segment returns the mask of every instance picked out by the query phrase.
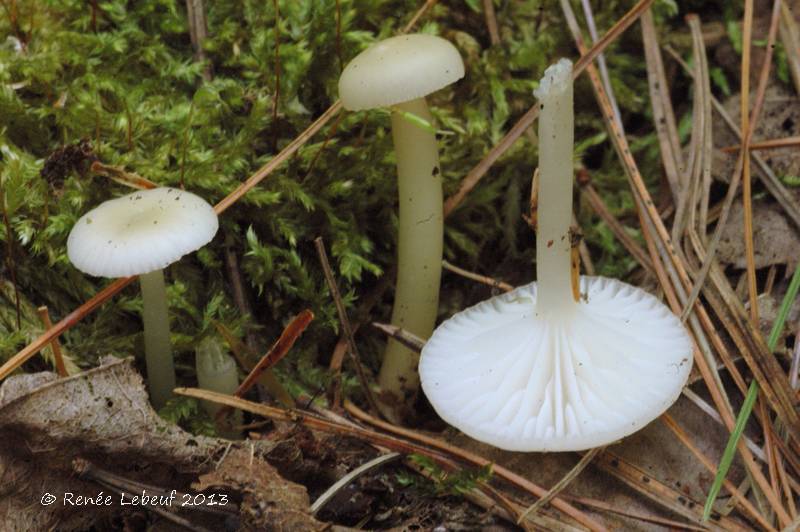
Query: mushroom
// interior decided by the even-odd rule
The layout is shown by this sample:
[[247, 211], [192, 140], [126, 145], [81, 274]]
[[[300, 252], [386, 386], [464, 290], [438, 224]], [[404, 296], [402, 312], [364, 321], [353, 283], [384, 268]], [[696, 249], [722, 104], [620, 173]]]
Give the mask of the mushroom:
[[[397, 164], [399, 204], [398, 268], [392, 324], [427, 339], [434, 327], [437, 315], [443, 243], [443, 200], [437, 142], [434, 133], [410, 120], [409, 115], [433, 122], [424, 97], [464, 77], [464, 65], [459, 53], [451, 43], [439, 37], [421, 34], [412, 34], [390, 38], [373, 45], [354, 58], [344, 69], [339, 82], [339, 92], [344, 107], [350, 111], [392, 106], [391, 123]], [[416, 353], [390, 338], [378, 380], [383, 389], [401, 400], [416, 393], [418, 382]]]
[[504, 449], [518, 451], [576, 451], [609, 444], [643, 427], [667, 409], [679, 396], [692, 367], [692, 344], [680, 320], [661, 302], [645, 291], [616, 280], [599, 277], [580, 277], [580, 299], [573, 298], [570, 258], [573, 129], [572, 64], [564, 59], [547, 69], [536, 93], [541, 105], [539, 121], [539, 154], [540, 176], [537, 247], [537, 281], [478, 304], [459, 313], [440, 325], [422, 350], [420, 372], [423, 391], [442, 418], [471, 437]]
[[[202, 340], [197, 346], [195, 351], [196, 357], [196, 371], [199, 388], [229, 395], [234, 395], [239, 386], [239, 376], [236, 362], [232, 356], [224, 351], [222, 343], [216, 337], [210, 336]], [[243, 424], [242, 410], [236, 410], [231, 418], [224, 420], [220, 434], [228, 439], [239, 439], [242, 433], [234, 428]], [[202, 401], [202, 405], [210, 417], [215, 420], [217, 414], [223, 407], [210, 401]]]
[[141, 190], [103, 203], [84, 215], [77, 221], [68, 238], [67, 251], [69, 259], [76, 268], [90, 275], [115, 278], [139, 275], [142, 294], [145, 355], [152, 403], [158, 408], [165, 404], [175, 386], [175, 376], [168, 321], [166, 293], [162, 270], [186, 254], [196, 250], [210, 241], [218, 230], [218, 220], [212, 206], [197, 195], [178, 189], [164, 187], [148, 190]]

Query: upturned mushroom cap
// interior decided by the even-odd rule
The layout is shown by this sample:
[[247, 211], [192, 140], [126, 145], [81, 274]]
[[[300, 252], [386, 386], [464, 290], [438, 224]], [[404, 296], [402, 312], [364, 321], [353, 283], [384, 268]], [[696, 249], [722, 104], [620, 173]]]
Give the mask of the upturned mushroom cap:
[[139, 191], [103, 203], [80, 218], [73, 228], [68, 238], [67, 247], [68, 257], [75, 267], [91, 275], [107, 277], [123, 277], [147, 273], [164, 268], [188, 253], [197, 250], [212, 239], [218, 228], [218, 220], [212, 206], [197, 195], [178, 189], [164, 187]]
[[683, 326], [668, 308], [647, 292], [616, 280], [599, 277], [581, 277], [581, 291], [586, 297], [568, 318], [548, 319], [536, 316], [537, 283], [526, 285], [460, 312], [437, 328], [423, 350], [419, 368], [422, 388], [441, 418], [470, 436], [503, 449], [518, 451], [575, 451], [606, 445], [638, 430], [664, 412], [678, 398], [692, 367], [692, 344]]
[[339, 80], [339, 94], [345, 108], [354, 111], [393, 105], [426, 96], [464, 77], [464, 66], [460, 54], [450, 42], [440, 37], [423, 34], [410, 34], [393, 37], [372, 45], [353, 59], [345, 68]]

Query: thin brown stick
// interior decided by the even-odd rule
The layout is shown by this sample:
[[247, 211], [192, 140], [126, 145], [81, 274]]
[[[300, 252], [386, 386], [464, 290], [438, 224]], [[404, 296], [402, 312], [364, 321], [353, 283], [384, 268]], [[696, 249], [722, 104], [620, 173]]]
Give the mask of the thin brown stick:
[[314, 242], [324, 274], [337, 310], [342, 328], [349, 347], [349, 353], [364, 393], [368, 401], [370, 407], [374, 413], [379, 413], [378, 404], [373, 394], [365, 371], [361, 363], [361, 359], [355, 339], [352, 327], [329, 262], [322, 237], [317, 237]]
[[[779, 148], [795, 147], [800, 146], [800, 136], [792, 136], [778, 139], [771, 139], [757, 142], [753, 142], [749, 144], [750, 151], [774, 149]], [[721, 148], [721, 151], [728, 153], [736, 152], [742, 149], [742, 145], [732, 145]]]
[[303, 180], [304, 181], [310, 176], [317, 162], [329, 144], [338, 129], [342, 119], [344, 117], [344, 113], [339, 114], [329, 129], [322, 144], [310, 162]]
[[425, 340], [397, 326], [373, 321], [372, 326], [384, 333], [389, 337], [394, 339], [406, 347], [419, 354], [422, 350], [425, 344]]
[[[741, 156], [743, 160], [742, 169], [744, 232], [747, 283], [750, 306], [750, 316], [754, 323], [759, 323], [758, 314], [758, 291], [756, 283], [753, 232], [752, 205], [752, 188], [749, 145], [752, 135], [746, 135], [743, 141]], [[753, 0], [745, 0], [744, 8], [742, 54], [741, 67], [740, 112], [740, 127], [742, 131], [750, 131], [749, 112], [750, 84], [749, 85], [753, 14]], [[779, 8], [775, 10], [775, 29], [777, 29], [777, 18], [779, 14], [780, 0], [775, 5]]]
[[274, 45], [275, 49], [274, 58], [274, 91], [272, 113], [273, 143], [273, 150], [277, 147], [278, 132], [277, 125], [279, 101], [280, 101], [281, 64], [280, 59], [280, 12], [278, 0], [273, 0], [273, 5], [275, 13], [275, 24], [274, 28], [275, 34], [275, 40]]
[[404, 34], [410, 31], [427, 11], [436, 4], [438, 0], [426, 0], [425, 2], [412, 17], [403, 29], [398, 34]]
[[495, 46], [501, 43], [493, 0], [483, 0], [483, 9], [487, 28], [490, 38], [491, 45]]
[[[598, 54], [596, 61], [602, 81], [610, 98], [609, 100], [618, 123], [622, 124], [621, 114], [617, 103], [613, 93], [604, 53]], [[581, 0], [581, 4], [589, 34], [593, 43], [597, 42], [598, 38], [598, 34], [591, 5], [589, 0]], [[649, 10], [642, 15], [645, 16]]]
[[124, 168], [105, 164], [98, 161], [93, 161], [90, 167], [90, 171], [97, 174], [102, 175], [120, 184], [139, 190], [144, 190], [158, 188], [158, 184], [133, 172], [127, 172]]
[[99, 8], [98, 4], [98, 0], [90, 0], [91, 14], [91, 22], [90, 22], [93, 33], [97, 33], [97, 15]]
[[[203, 43], [208, 35], [206, 16], [203, 0], [186, 0], [186, 3], [191, 42], [195, 53], [194, 60], [199, 63], [206, 63], [206, 56], [203, 47]], [[213, 78], [210, 64], [205, 64], [201, 75], [204, 81], [209, 81]]]
[[[60, 343], [57, 337], [50, 342], [50, 345], [53, 355], [57, 372], [60, 377], [66, 377], [68, 374], [64, 361]], [[47, 306], [41, 306], [37, 308], [37, 313], [45, 328], [46, 329], [51, 329], [52, 324]]]
[[[357, 419], [394, 435], [400, 436], [421, 444], [479, 467], [485, 467], [491, 464], [492, 470], [495, 475], [528, 492], [539, 498], [547, 494], [547, 490], [507, 469], [467, 450], [452, 445], [441, 440], [424, 435], [414, 431], [385, 422], [372, 416], [361, 410], [351, 402], [346, 401], [344, 405], [346, 410]], [[591, 530], [605, 530], [605, 527], [573, 507], [565, 503], [561, 497], [557, 497], [552, 500], [552, 505]]]
[[552, 487], [548, 491], [545, 495], [540, 498], [526, 509], [520, 516], [517, 521], [518, 524], [530, 514], [537, 512], [550, 502], [554, 497], [560, 493], [588, 466], [598, 453], [602, 452], [605, 447], [598, 447], [590, 450], [584, 454], [576, 465]]
[[[497, 160], [504, 153], [519, 139], [538, 117], [539, 111], [539, 104], [534, 104], [512, 127], [509, 131], [462, 180], [459, 189], [445, 201], [444, 210], [444, 217], [448, 216], [460, 205], [469, 193]], [[573, 68], [573, 79], [577, 78], [597, 56], [618, 38], [620, 34], [633, 24], [645, 10], [649, 8], [654, 0], [641, 0], [615, 23], [609, 31], [584, 55], [576, 62]]]
[[681, 176], [684, 170], [684, 163], [677, 132], [675, 117], [671, 102], [669, 88], [659, 47], [657, 41], [655, 24], [650, 10], [641, 17], [642, 37], [645, 54], [651, 105], [665, 173], [672, 193], [673, 202], [677, 200], [680, 195], [681, 183]]
[[506, 292], [514, 289], [513, 286], [505, 282], [497, 280], [491, 277], [472, 272], [454, 265], [443, 259], [442, 264], [444, 269], [468, 279], [490, 286], [494, 289], [498, 289]]

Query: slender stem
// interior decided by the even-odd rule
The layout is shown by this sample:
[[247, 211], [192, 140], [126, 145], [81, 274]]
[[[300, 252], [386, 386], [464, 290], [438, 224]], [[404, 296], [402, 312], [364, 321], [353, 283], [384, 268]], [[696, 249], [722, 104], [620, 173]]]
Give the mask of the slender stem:
[[537, 306], [539, 314], [544, 311], [551, 315], [560, 315], [574, 306], [572, 298], [570, 254], [571, 250], [570, 231], [572, 212], [573, 167], [572, 160], [574, 134], [573, 129], [573, 92], [571, 75], [572, 71], [571, 63], [562, 60], [546, 70], [536, 94], [540, 103], [539, 132], [539, 162], [540, 174], [537, 223], [538, 233], [536, 242], [537, 262]]
[[[415, 125], [398, 113], [392, 113], [392, 130], [398, 170], [399, 213], [398, 270], [392, 324], [425, 339], [431, 335], [436, 320], [441, 272], [443, 229], [443, 201], [437, 143], [434, 134]], [[418, 355], [391, 338], [388, 343], [379, 377], [380, 386], [403, 400], [417, 392], [419, 379], [417, 369]], [[423, 97], [397, 106], [399, 111], [410, 113], [430, 122], [432, 118]]]
[[145, 355], [151, 400], [156, 409], [161, 408], [172, 395], [172, 391], [175, 387], [175, 375], [169, 327], [165, 284], [162, 269], [139, 276], [143, 300], [143, 312]]

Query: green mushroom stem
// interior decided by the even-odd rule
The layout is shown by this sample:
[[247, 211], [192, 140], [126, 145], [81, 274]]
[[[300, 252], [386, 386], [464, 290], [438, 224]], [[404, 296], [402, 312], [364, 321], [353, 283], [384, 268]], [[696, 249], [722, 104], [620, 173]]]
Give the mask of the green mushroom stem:
[[[391, 323], [426, 340], [431, 335], [436, 321], [440, 286], [443, 239], [443, 200], [437, 141], [434, 133], [403, 117], [403, 112], [412, 114], [432, 123], [432, 118], [424, 98], [419, 98], [394, 106], [399, 112], [392, 112], [392, 132], [397, 162], [399, 205], [398, 264], [396, 289]], [[387, 346], [378, 380], [382, 389], [403, 400], [416, 393], [419, 383], [417, 368], [419, 355], [391, 338]]]
[[[239, 387], [239, 377], [236, 363], [232, 356], [224, 351], [221, 342], [211, 337], [205, 339], [199, 343], [196, 349], [196, 369], [199, 388], [229, 395], [233, 395]], [[228, 426], [223, 426], [220, 434], [230, 439], [237, 439], [241, 437], [241, 433], [232, 427], [243, 423], [242, 411], [237, 410], [227, 422]], [[222, 407], [217, 404], [207, 401], [202, 401], [203, 407], [213, 420]]]
[[140, 275], [139, 279], [143, 298], [143, 310], [142, 314], [144, 333], [145, 357], [151, 400], [156, 409], [161, 408], [172, 396], [176, 381], [170, 335], [166, 293], [163, 270], [158, 270]]

